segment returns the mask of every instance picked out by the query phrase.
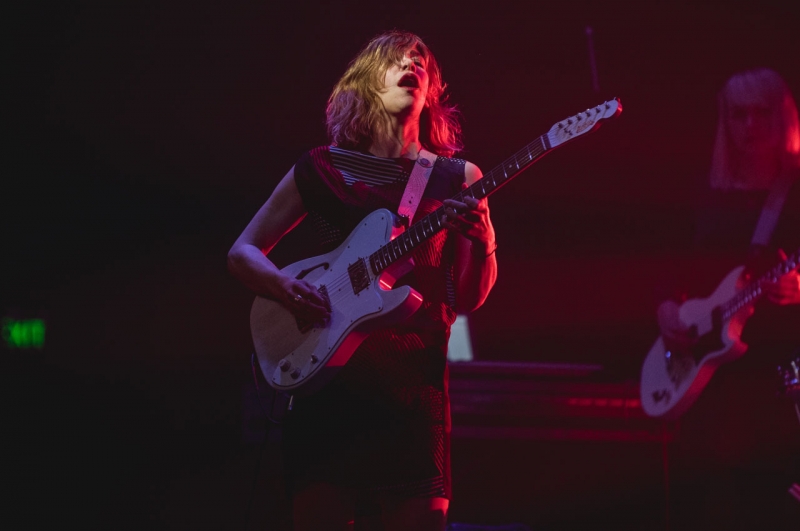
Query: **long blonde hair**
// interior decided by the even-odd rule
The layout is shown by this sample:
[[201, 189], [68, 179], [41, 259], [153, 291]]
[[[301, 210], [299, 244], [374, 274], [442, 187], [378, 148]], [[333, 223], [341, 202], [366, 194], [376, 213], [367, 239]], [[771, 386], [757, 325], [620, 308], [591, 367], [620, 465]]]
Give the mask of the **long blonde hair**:
[[440, 68], [432, 53], [419, 37], [411, 33], [396, 30], [380, 34], [369, 41], [351, 62], [343, 75], [336, 84], [328, 101], [326, 112], [328, 136], [332, 143], [343, 148], [366, 148], [374, 136], [388, 135], [388, 117], [377, 92], [383, 88], [383, 78], [389, 66], [399, 63], [407, 51], [416, 47], [426, 62], [426, 69], [429, 76], [429, 86], [425, 105], [420, 120], [421, 141], [432, 151], [444, 156], [451, 156], [462, 149], [461, 130], [455, 106], [447, 105], [444, 93], [446, 85], [442, 80]]
[[[780, 172], [789, 171], [800, 167], [800, 128], [798, 124], [798, 113], [796, 104], [786, 83], [778, 73], [768, 68], [759, 68], [738, 73], [729, 78], [718, 94], [718, 123], [710, 173], [710, 184], [713, 189], [767, 189]], [[731, 141], [729, 126], [729, 111], [732, 106], [759, 105], [769, 110], [771, 131], [778, 136], [774, 158], [770, 163], [743, 165], [742, 156]]]

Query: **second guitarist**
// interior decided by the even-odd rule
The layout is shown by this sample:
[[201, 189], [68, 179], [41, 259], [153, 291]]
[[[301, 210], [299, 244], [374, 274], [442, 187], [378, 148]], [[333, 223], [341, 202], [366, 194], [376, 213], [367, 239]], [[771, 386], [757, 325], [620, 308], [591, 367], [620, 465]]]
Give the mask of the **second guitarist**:
[[[800, 278], [796, 269], [764, 285], [764, 293], [745, 322], [741, 340], [749, 347], [742, 357], [720, 366], [696, 401], [682, 417], [675, 466], [675, 512], [687, 519], [674, 522], [679, 529], [796, 529], [786, 510], [786, 489], [800, 477], [797, 457], [800, 453], [800, 434], [791, 403], [776, 395], [776, 367], [800, 346]], [[709, 179], [697, 207], [691, 265], [685, 266], [682, 291], [692, 297], [706, 297], [732, 268], [745, 264], [748, 274], [755, 276], [779, 261], [783, 252], [794, 253], [800, 246], [800, 136], [796, 106], [784, 80], [772, 70], [758, 69], [738, 73], [729, 79], [719, 94], [719, 119]], [[678, 354], [698, 340], [678, 316], [680, 298], [663, 301], [658, 308], [658, 323], [667, 349]], [[761, 221], [771, 189], [781, 179], [788, 179], [788, 190], [776, 216], [774, 228]]]

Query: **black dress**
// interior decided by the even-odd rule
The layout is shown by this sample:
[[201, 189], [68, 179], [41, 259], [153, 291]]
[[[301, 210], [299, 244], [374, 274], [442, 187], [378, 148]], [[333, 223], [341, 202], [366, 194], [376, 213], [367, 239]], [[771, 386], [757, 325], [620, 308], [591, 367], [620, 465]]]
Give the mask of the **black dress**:
[[[291, 491], [316, 482], [405, 497], [450, 497], [449, 429], [450, 421], [447, 382], [446, 351], [450, 327], [455, 320], [453, 278], [455, 239], [448, 231], [441, 231], [414, 251], [415, 269], [397, 282], [410, 285], [424, 296], [422, 307], [404, 323], [369, 334], [334, 380], [320, 391], [308, 397], [298, 397], [283, 426], [284, 465]], [[396, 213], [414, 161], [380, 158], [367, 154], [326, 146], [314, 149], [300, 157], [294, 169], [295, 180], [319, 242], [308, 257], [334, 250], [366, 215], [381, 207]], [[438, 158], [416, 214], [415, 220], [437, 209], [444, 199], [457, 195], [465, 179], [463, 159]]]

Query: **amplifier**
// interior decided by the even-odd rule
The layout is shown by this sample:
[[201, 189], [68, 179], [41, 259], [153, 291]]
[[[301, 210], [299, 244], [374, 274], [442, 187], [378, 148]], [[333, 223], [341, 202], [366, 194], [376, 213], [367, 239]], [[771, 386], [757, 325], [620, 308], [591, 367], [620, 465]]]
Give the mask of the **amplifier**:
[[604, 371], [601, 365], [555, 363], [494, 362], [469, 361], [449, 364], [452, 434], [453, 438], [481, 438], [606, 441], [668, 443], [674, 439], [676, 425], [648, 417], [640, 406], [638, 381], [604, 381]]

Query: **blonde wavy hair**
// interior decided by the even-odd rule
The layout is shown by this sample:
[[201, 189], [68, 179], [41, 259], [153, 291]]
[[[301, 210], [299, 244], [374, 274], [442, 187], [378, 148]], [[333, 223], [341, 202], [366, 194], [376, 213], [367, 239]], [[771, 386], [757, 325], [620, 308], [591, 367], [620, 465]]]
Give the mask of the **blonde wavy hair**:
[[424, 109], [420, 118], [420, 139], [427, 148], [439, 155], [450, 156], [463, 148], [458, 112], [454, 106], [446, 104], [444, 92], [446, 85], [442, 80], [440, 67], [429, 49], [417, 35], [397, 30], [383, 33], [370, 40], [351, 62], [343, 75], [336, 84], [328, 101], [326, 112], [327, 129], [330, 141], [339, 147], [353, 149], [366, 148], [374, 136], [388, 135], [388, 116], [378, 94], [383, 88], [384, 76], [389, 67], [400, 62], [407, 51], [416, 48], [425, 60], [429, 81], [429, 86]]
[[737, 73], [730, 77], [718, 94], [718, 123], [710, 173], [710, 184], [712, 188], [721, 189], [743, 188], [747, 189], [768, 188], [777, 175], [758, 165], [743, 170], [741, 157], [730, 138], [728, 119], [730, 107], [756, 105], [769, 109], [770, 117], [770, 126], [777, 139], [776, 148], [777, 172], [789, 171], [800, 167], [800, 128], [798, 124], [798, 110], [790, 90], [783, 78], [776, 71], [766, 68], [758, 68]]

